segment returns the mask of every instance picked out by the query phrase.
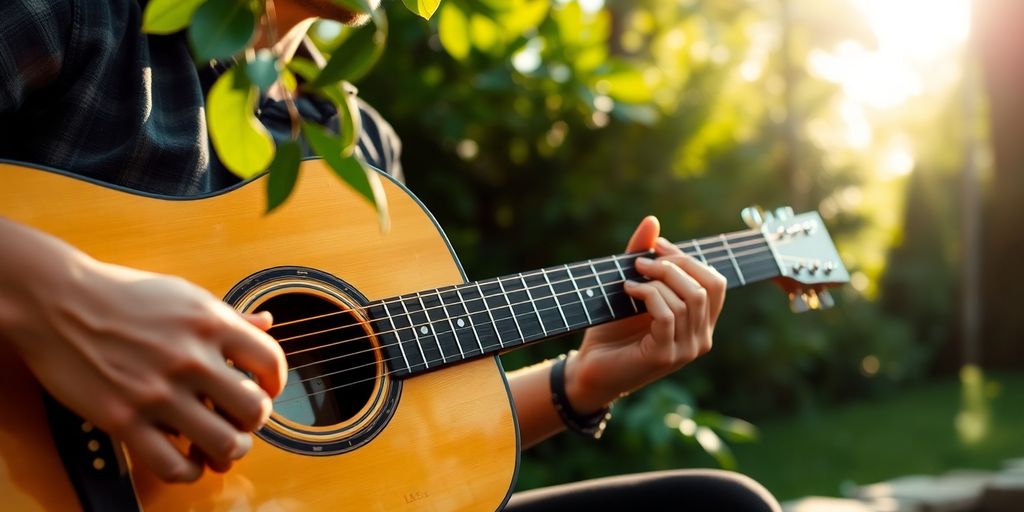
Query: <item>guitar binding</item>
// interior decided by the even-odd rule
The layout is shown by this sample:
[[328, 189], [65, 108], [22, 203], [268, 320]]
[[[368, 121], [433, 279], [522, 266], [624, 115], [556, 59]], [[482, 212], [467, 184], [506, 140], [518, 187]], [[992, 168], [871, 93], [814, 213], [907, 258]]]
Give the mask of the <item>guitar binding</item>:
[[305, 267], [277, 267], [255, 273], [237, 284], [224, 298], [227, 303], [244, 313], [268, 311], [274, 316], [274, 326], [268, 332], [282, 345], [288, 365], [287, 383], [284, 390], [274, 401], [274, 410], [268, 422], [256, 435], [275, 446], [297, 453], [317, 456], [334, 455], [352, 451], [367, 443], [383, 430], [396, 409], [401, 393], [402, 381], [390, 378], [386, 353], [363, 311], [369, 301], [348, 283], [328, 273]]

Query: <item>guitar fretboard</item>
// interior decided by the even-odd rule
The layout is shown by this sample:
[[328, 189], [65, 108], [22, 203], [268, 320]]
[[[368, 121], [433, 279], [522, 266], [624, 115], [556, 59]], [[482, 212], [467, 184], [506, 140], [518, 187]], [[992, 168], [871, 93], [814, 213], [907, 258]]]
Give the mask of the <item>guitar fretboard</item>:
[[[408, 294], [372, 302], [367, 308], [386, 355], [391, 375], [403, 377], [441, 368], [470, 359], [514, 349], [532, 343], [645, 312], [644, 304], [628, 296], [622, 287], [625, 280], [646, 281], [635, 269], [635, 259], [651, 253], [631, 253], [551, 267], [534, 271]], [[749, 230], [676, 244], [685, 252], [713, 267], [727, 279], [729, 288], [766, 280], [780, 275], [779, 265], [762, 232]]]

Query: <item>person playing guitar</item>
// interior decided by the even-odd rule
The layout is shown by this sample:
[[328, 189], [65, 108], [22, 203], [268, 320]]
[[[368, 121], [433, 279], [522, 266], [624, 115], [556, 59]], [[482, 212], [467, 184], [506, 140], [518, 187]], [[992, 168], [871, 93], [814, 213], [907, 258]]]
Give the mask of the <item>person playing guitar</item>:
[[[0, 354], [20, 360], [55, 399], [124, 445], [133, 464], [143, 465], [165, 482], [193, 482], [207, 469], [226, 473], [253, 448], [253, 435], [272, 415], [272, 399], [283, 390], [288, 369], [281, 345], [266, 332], [275, 322], [269, 313], [240, 313], [206, 290], [179, 277], [148, 272], [98, 260], [54, 236], [0, 215]], [[68, 170], [98, 181], [149, 193], [186, 197], [223, 189], [236, 181], [220, 165], [206, 137], [203, 100], [212, 69], [196, 69], [182, 35], [147, 36], [140, 33], [142, 7], [137, 0], [13, 0], [0, 4], [0, 158]], [[660, 237], [656, 218], [644, 218], [625, 247], [628, 252], [653, 250], [652, 258], [637, 258], [634, 269], [647, 280], [627, 280], [625, 293], [645, 306], [647, 313], [589, 328], [578, 350], [557, 361], [547, 361], [507, 374], [523, 450], [571, 426], [602, 425], [612, 401], [675, 371], [711, 349], [714, 329], [725, 300], [726, 280], [719, 272]], [[589, 504], [627, 503], [633, 508], [645, 498], [672, 500], [685, 510], [780, 510], [766, 489], [744, 476], [718, 471], [679, 471], [645, 475], [632, 475], [512, 495], [507, 510], [581, 509]], [[358, 24], [361, 19], [330, 0], [275, 0], [280, 33], [303, 33], [314, 16]], [[367, 162], [398, 175], [398, 142], [390, 127], [368, 106], [362, 105], [366, 133], [359, 149]], [[556, 370], [564, 389], [551, 389], [551, 370]], [[326, 108], [312, 100], [302, 99], [310, 109]], [[231, 366], [245, 367], [249, 377]], [[262, 106], [273, 112], [273, 100]]]

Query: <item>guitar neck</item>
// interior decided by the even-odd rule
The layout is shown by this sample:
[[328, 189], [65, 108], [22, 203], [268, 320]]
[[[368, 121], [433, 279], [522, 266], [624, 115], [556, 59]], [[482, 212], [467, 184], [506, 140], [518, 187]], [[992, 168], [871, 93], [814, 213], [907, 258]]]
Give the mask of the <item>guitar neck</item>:
[[[528, 344], [645, 312], [644, 304], [626, 294], [623, 287], [624, 280], [645, 281], [635, 269], [635, 258], [651, 255], [646, 252], [616, 255], [464, 284], [423, 291], [375, 301], [367, 309], [386, 353], [391, 373], [399, 378], [437, 369], [470, 359], [514, 349]], [[780, 276], [780, 266], [762, 231], [746, 230], [676, 244], [684, 252], [713, 267], [726, 278], [730, 289]]]

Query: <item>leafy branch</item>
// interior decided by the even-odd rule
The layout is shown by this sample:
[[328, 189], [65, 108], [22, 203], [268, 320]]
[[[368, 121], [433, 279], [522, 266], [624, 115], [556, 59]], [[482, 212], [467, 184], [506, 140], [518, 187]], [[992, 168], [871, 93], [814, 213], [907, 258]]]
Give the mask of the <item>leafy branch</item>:
[[[235, 61], [234, 65], [222, 74], [207, 93], [206, 115], [213, 147], [226, 168], [244, 180], [269, 170], [267, 185], [267, 213], [271, 212], [288, 199], [298, 178], [301, 156], [299, 137], [304, 135], [312, 151], [324, 161], [341, 180], [366, 199], [378, 212], [381, 228], [386, 230], [388, 223], [387, 205], [378, 176], [356, 151], [361, 130], [360, 115], [353, 84], [373, 68], [383, 52], [387, 37], [387, 20], [383, 11], [373, 9], [366, 0], [332, 0], [339, 6], [351, 12], [368, 14], [371, 22], [361, 27], [349, 28], [322, 68], [310, 60], [282, 55], [275, 49], [278, 41], [276, 12], [272, 0], [151, 0], [144, 11], [142, 32], [161, 35], [185, 31], [193, 56], [198, 62]], [[279, 91], [288, 106], [292, 124], [291, 139], [277, 145], [267, 128], [254, 116], [259, 97], [272, 89]], [[339, 130], [335, 133], [300, 119], [294, 103], [297, 94], [319, 97], [332, 103], [338, 112]], [[402, 0], [410, 10], [428, 20], [436, 10], [440, 0]], [[261, 32], [266, 48], [254, 48]]]

